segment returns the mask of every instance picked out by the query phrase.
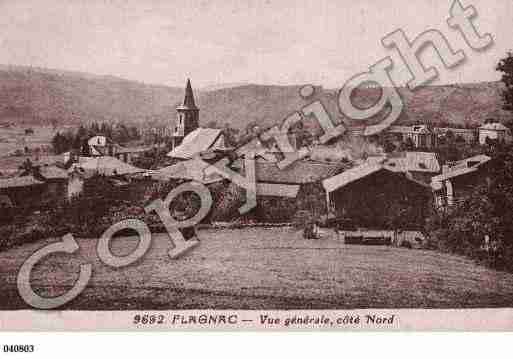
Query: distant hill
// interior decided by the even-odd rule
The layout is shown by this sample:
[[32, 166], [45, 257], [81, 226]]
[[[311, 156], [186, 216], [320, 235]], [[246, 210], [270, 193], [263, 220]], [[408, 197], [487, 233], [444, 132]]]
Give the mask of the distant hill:
[[[325, 105], [332, 117], [341, 120], [342, 116], [338, 110], [338, 91], [316, 87], [315, 95], [307, 100], [302, 99], [299, 95], [299, 86], [275, 86], [247, 85], [242, 87], [229, 88], [200, 94], [198, 104], [202, 108], [201, 117], [204, 121], [214, 120], [220, 123], [229, 123], [234, 127], [243, 128], [250, 122], [255, 122], [263, 126], [278, 123], [291, 113], [300, 109], [305, 105], [316, 99], [320, 99]], [[447, 122], [458, 126], [477, 125], [482, 124], [489, 117], [504, 121], [512, 118], [512, 114], [502, 110], [502, 83], [498, 82], [486, 83], [424, 87], [413, 92], [405, 88], [398, 88], [404, 102], [405, 108], [397, 124], [411, 124], [421, 122], [436, 124]], [[379, 99], [380, 89], [365, 88], [356, 90], [354, 94], [354, 104], [363, 107], [369, 106]]]
[[72, 72], [22, 67], [12, 67], [2, 66], [0, 70], [0, 121], [5, 122], [11, 121], [35, 124], [48, 124], [54, 121], [61, 125], [92, 121], [109, 121], [142, 122], [146, 119], [174, 116], [174, 109], [183, 93], [182, 89], [163, 86], [151, 85], [126, 80], [110, 76], [98, 76]]
[[[69, 125], [92, 121], [119, 121], [143, 124], [149, 122], [170, 123], [176, 117], [175, 108], [183, 98], [183, 88], [178, 88], [140, 83], [110, 76], [100, 76], [75, 72], [22, 67], [0, 66], [0, 122], [11, 122], [27, 124], [44, 124]], [[200, 121], [203, 126], [214, 120], [219, 125], [229, 124], [236, 128], [245, 128], [248, 123], [257, 123], [262, 126], [278, 123], [288, 115], [315, 99], [321, 99], [333, 117], [340, 118], [337, 105], [337, 91], [317, 87], [314, 96], [306, 100], [299, 96], [299, 86], [234, 85], [216, 86], [214, 90], [195, 90], [197, 103], [200, 108]], [[399, 90], [407, 106], [398, 123], [405, 124], [420, 122], [439, 123], [445, 121], [460, 125], [467, 124], [479, 124], [489, 117], [505, 120], [512, 116], [501, 109], [501, 83], [485, 83], [426, 87], [413, 92], [403, 88]], [[368, 105], [379, 96], [379, 90], [369, 88], [356, 91], [354, 102], [363, 105]]]

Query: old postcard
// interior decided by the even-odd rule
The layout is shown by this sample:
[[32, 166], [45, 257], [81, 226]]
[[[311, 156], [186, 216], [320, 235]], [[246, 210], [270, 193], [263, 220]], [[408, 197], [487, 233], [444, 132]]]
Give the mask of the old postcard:
[[[103, 330], [169, 331], [177, 330], [512, 330], [513, 322], [513, 2], [505, 0], [323, 1], [27, 0], [0, 1], [0, 286], [0, 331]], [[3, 351], [25, 351], [6, 345]]]

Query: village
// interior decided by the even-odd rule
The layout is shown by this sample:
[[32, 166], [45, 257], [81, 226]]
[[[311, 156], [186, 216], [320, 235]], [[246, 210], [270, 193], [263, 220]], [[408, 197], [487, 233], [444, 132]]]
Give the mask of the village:
[[[82, 124], [77, 128], [53, 131], [52, 150], [36, 151], [23, 142], [26, 148], [3, 158], [0, 181], [0, 265], [6, 268], [1, 281], [8, 289], [2, 307], [16, 309], [37, 305], [19, 293], [17, 268], [24, 268], [26, 260], [63, 243], [80, 249], [59, 259], [49, 257], [36, 266], [28, 278], [38, 278], [34, 290], [38, 299], [53, 301], [60, 287], [73, 286], [77, 269], [88, 263], [94, 270], [82, 293], [63, 307], [80, 309], [193, 308], [326, 308], [383, 306], [436, 307], [477, 305], [496, 306], [507, 304], [513, 289], [513, 278], [505, 278], [501, 289], [493, 285], [501, 270], [510, 270], [503, 224], [503, 185], [508, 173], [504, 168], [512, 141], [510, 130], [502, 123], [490, 117], [479, 119], [477, 126], [435, 126], [429, 123], [393, 125], [377, 135], [364, 136], [361, 126], [348, 127], [348, 131], [322, 141], [325, 130], [313, 113], [287, 128], [286, 139], [270, 135], [279, 127], [251, 123], [243, 130], [202, 120], [190, 79], [167, 125], [139, 129], [128, 125]], [[180, 222], [190, 224], [178, 228], [179, 238], [171, 227]], [[469, 293], [463, 297], [452, 287], [458, 286]], [[36, 134], [25, 129], [22, 135], [29, 139]], [[254, 173], [254, 188], [248, 179]], [[252, 194], [257, 202], [250, 206]]]
[[[191, 84], [188, 79], [183, 102], [177, 109], [176, 121], [167, 131], [170, 135], [170, 143], [158, 143], [146, 146], [126, 147], [115, 142], [105, 134], [99, 133], [85, 139], [79, 148], [50, 156], [51, 160], [26, 160], [18, 171], [0, 178], [0, 198], [2, 224], [6, 225], [20, 212], [30, 216], [35, 212], [40, 213], [50, 206], [64, 206], [88, 192], [88, 185], [99, 177], [128, 198], [133, 198], [126, 193], [135, 192], [138, 200], [129, 205], [136, 206], [151, 199], [155, 188], [193, 181], [224, 191], [238, 192], [231, 201], [224, 195], [217, 196], [217, 203], [207, 221], [212, 225], [283, 225], [299, 221], [303, 223], [305, 237], [313, 239], [323, 237], [318, 226], [335, 228], [337, 235], [348, 243], [385, 243], [408, 247], [424, 248], [426, 240], [425, 221], [433, 207], [440, 210], [451, 206], [480, 183], [485, 183], [491, 158], [483, 153], [488, 143], [510, 143], [512, 138], [508, 128], [492, 119], [486, 119], [485, 124], [473, 129], [431, 127], [425, 124], [389, 127], [379, 138], [363, 138], [358, 134], [349, 134], [349, 138], [341, 141], [358, 141], [373, 144], [373, 151], [354, 158], [350, 148], [341, 148], [340, 143], [320, 144], [314, 137], [320, 130], [311, 124], [316, 121], [304, 121], [310, 125], [292, 129], [287, 137], [295, 151], [308, 145], [310, 155], [283, 169], [276, 164], [284, 157], [275, 142], [264, 139], [264, 130], [256, 126], [235, 142], [226, 129], [202, 127]], [[250, 214], [241, 216], [233, 210], [243, 194], [221, 176], [206, 172], [207, 167], [223, 158], [228, 159], [230, 169], [244, 174], [244, 156], [249, 149], [256, 151], [255, 164], [258, 205]], [[464, 158], [453, 157], [442, 158], [437, 150], [449, 143], [474, 149], [471, 156]], [[151, 159], [151, 168], [138, 167]]]

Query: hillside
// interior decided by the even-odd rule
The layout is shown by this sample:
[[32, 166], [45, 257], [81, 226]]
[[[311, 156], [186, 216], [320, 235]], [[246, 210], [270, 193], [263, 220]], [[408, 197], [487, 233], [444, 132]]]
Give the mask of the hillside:
[[174, 116], [174, 109], [183, 93], [183, 89], [145, 84], [108, 76], [97, 76], [79, 73], [20, 67], [4, 67], [0, 68], [0, 122], [21, 122], [33, 124], [48, 124], [55, 122], [59, 125], [75, 124], [84, 121], [114, 121], [137, 122], [170, 114]]
[[[81, 122], [96, 121], [117, 121], [143, 123], [154, 120], [164, 124], [175, 118], [175, 107], [182, 99], [184, 89], [134, 82], [110, 76], [101, 76], [72, 72], [22, 67], [2, 66], [0, 70], [0, 123], [73, 125]], [[208, 91], [195, 89], [197, 104], [201, 109], [200, 116], [202, 126], [214, 120], [220, 125], [227, 124], [237, 128], [245, 128], [251, 121], [265, 126], [279, 122], [288, 114], [299, 109], [313, 99], [320, 98], [335, 118], [340, 118], [337, 105], [337, 91], [317, 87], [314, 96], [307, 101], [299, 97], [299, 86], [235, 85]], [[398, 123], [430, 122], [435, 123], [447, 121], [460, 125], [465, 123], [480, 124], [489, 116], [505, 121], [510, 115], [501, 110], [501, 83], [472, 84], [425, 87], [414, 92], [401, 88], [400, 92], [407, 107]], [[379, 94], [379, 89], [361, 89], [355, 95], [355, 102], [362, 105], [371, 103]]]
[[[320, 99], [334, 118], [342, 118], [338, 110], [338, 91], [316, 88], [315, 94], [310, 101], [303, 100], [299, 95], [299, 86], [275, 86], [247, 85], [242, 87], [231, 88], [200, 94], [198, 103], [202, 109], [201, 118], [205, 121], [215, 120], [219, 123], [230, 123], [233, 127], [243, 128], [248, 122], [256, 122], [262, 125], [274, 124], [279, 122], [289, 114], [307, 104], [313, 99]], [[421, 122], [429, 122], [435, 124], [443, 122], [449, 122], [458, 126], [482, 124], [486, 118], [490, 117], [505, 121], [512, 115], [502, 110], [501, 82], [438, 86], [429, 86], [413, 92], [401, 87], [399, 91], [405, 103], [405, 109], [397, 124], [411, 124]], [[364, 107], [371, 105], [379, 98], [380, 90], [367, 88], [355, 91], [353, 100], [355, 104]]]

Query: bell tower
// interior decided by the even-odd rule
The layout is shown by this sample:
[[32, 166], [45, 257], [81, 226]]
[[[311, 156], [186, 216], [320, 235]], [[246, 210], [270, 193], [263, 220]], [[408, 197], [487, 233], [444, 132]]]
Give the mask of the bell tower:
[[177, 118], [173, 134], [175, 145], [179, 145], [182, 141], [185, 136], [199, 127], [199, 108], [196, 106], [193, 93], [191, 84], [189, 79], [187, 79], [184, 100], [182, 104], [176, 108], [177, 112]]

